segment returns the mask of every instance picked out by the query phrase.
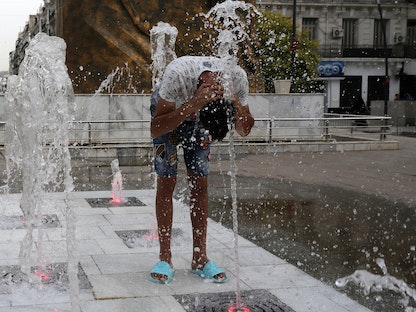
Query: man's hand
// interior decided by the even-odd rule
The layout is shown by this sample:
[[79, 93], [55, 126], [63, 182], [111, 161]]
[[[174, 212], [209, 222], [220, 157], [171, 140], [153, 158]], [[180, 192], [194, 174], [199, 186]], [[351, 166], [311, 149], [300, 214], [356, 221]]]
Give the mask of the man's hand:
[[224, 86], [217, 82], [213, 84], [207, 83], [202, 83], [194, 94], [192, 104], [195, 105], [196, 111], [200, 109], [210, 102], [212, 102], [223, 98], [224, 94]]
[[238, 134], [239, 133], [243, 137], [247, 136], [250, 132], [254, 124], [254, 119], [251, 114], [248, 105], [244, 106], [241, 104], [236, 94], [232, 92], [231, 97], [232, 103], [235, 109], [235, 128]]
[[224, 94], [224, 87], [217, 82], [213, 81], [213, 83], [202, 83], [197, 90], [192, 98], [177, 109], [175, 109], [175, 103], [168, 102], [161, 98], [156, 108], [155, 115], [151, 123], [151, 133], [152, 137], [157, 137], [171, 131], [176, 128], [185, 120], [190, 116], [202, 108], [211, 101], [217, 100], [222, 98]]

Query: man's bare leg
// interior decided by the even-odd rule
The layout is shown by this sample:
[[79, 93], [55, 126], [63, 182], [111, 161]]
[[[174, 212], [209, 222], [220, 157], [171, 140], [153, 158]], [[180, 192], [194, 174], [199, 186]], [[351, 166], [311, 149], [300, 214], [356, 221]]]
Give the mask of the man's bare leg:
[[[209, 260], [207, 256], [207, 252], [206, 248], [207, 242], [207, 230], [208, 208], [208, 180], [206, 176], [201, 176], [195, 175], [188, 173], [188, 180], [190, 191], [191, 223], [192, 221], [193, 235], [193, 250], [192, 269], [202, 269]], [[225, 273], [220, 273], [213, 278], [221, 279], [225, 278]]]
[[[172, 199], [173, 193], [176, 183], [176, 176], [166, 177], [158, 176], [157, 179], [156, 202], [156, 216], [158, 225], [159, 243], [160, 246], [159, 259], [168, 263], [172, 266], [171, 242], [171, 238], [173, 217], [173, 206]], [[167, 276], [152, 273], [152, 277], [159, 280], [164, 281], [167, 279]]]
[[188, 180], [190, 191], [190, 208], [193, 236], [193, 250], [192, 269], [202, 269], [203, 267], [208, 261], [206, 249], [207, 224], [208, 210], [208, 194], [207, 177], [188, 174]]

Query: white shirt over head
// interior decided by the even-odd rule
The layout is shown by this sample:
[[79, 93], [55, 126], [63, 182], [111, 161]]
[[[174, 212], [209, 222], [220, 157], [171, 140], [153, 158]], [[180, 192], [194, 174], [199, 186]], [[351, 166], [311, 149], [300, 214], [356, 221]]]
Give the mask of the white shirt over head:
[[219, 73], [220, 76], [225, 75], [229, 76], [230, 87], [239, 99], [242, 105], [247, 105], [248, 101], [249, 88], [247, 76], [246, 72], [238, 65], [228, 68], [223, 60], [217, 57], [205, 56], [183, 56], [174, 60], [167, 66], [162, 79], [159, 90], [160, 97], [169, 102], [174, 102], [178, 108], [190, 99], [194, 94], [198, 87], [198, 81], [200, 74], [206, 71]]

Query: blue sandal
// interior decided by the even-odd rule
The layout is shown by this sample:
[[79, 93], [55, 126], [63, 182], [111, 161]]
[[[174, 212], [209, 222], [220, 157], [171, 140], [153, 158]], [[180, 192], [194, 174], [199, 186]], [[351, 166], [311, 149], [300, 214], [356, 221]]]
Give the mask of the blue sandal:
[[[213, 280], [214, 283], [225, 283], [228, 281], [228, 277], [225, 274], [224, 270], [220, 269], [214, 261], [209, 261], [209, 262], [205, 264], [204, 268], [202, 270], [200, 269], [192, 270], [192, 274], [193, 273], [203, 278]], [[215, 276], [222, 273], [224, 273], [225, 277], [223, 278], [218, 279], [213, 277]]]
[[[170, 283], [173, 279], [174, 272], [175, 272], [167, 262], [163, 261], [159, 261], [152, 269], [149, 276], [149, 280], [155, 283], [166, 284]], [[166, 280], [162, 280], [154, 278], [151, 274], [157, 274], [162, 275], [167, 277], [167, 279]]]

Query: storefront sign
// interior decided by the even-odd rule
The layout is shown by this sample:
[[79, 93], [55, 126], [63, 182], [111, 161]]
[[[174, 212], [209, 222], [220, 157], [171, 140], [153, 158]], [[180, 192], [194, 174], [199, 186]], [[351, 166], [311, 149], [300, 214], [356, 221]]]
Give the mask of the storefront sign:
[[344, 62], [340, 61], [323, 61], [319, 63], [318, 68], [318, 73], [319, 77], [343, 77], [344, 75], [344, 69], [345, 65]]

